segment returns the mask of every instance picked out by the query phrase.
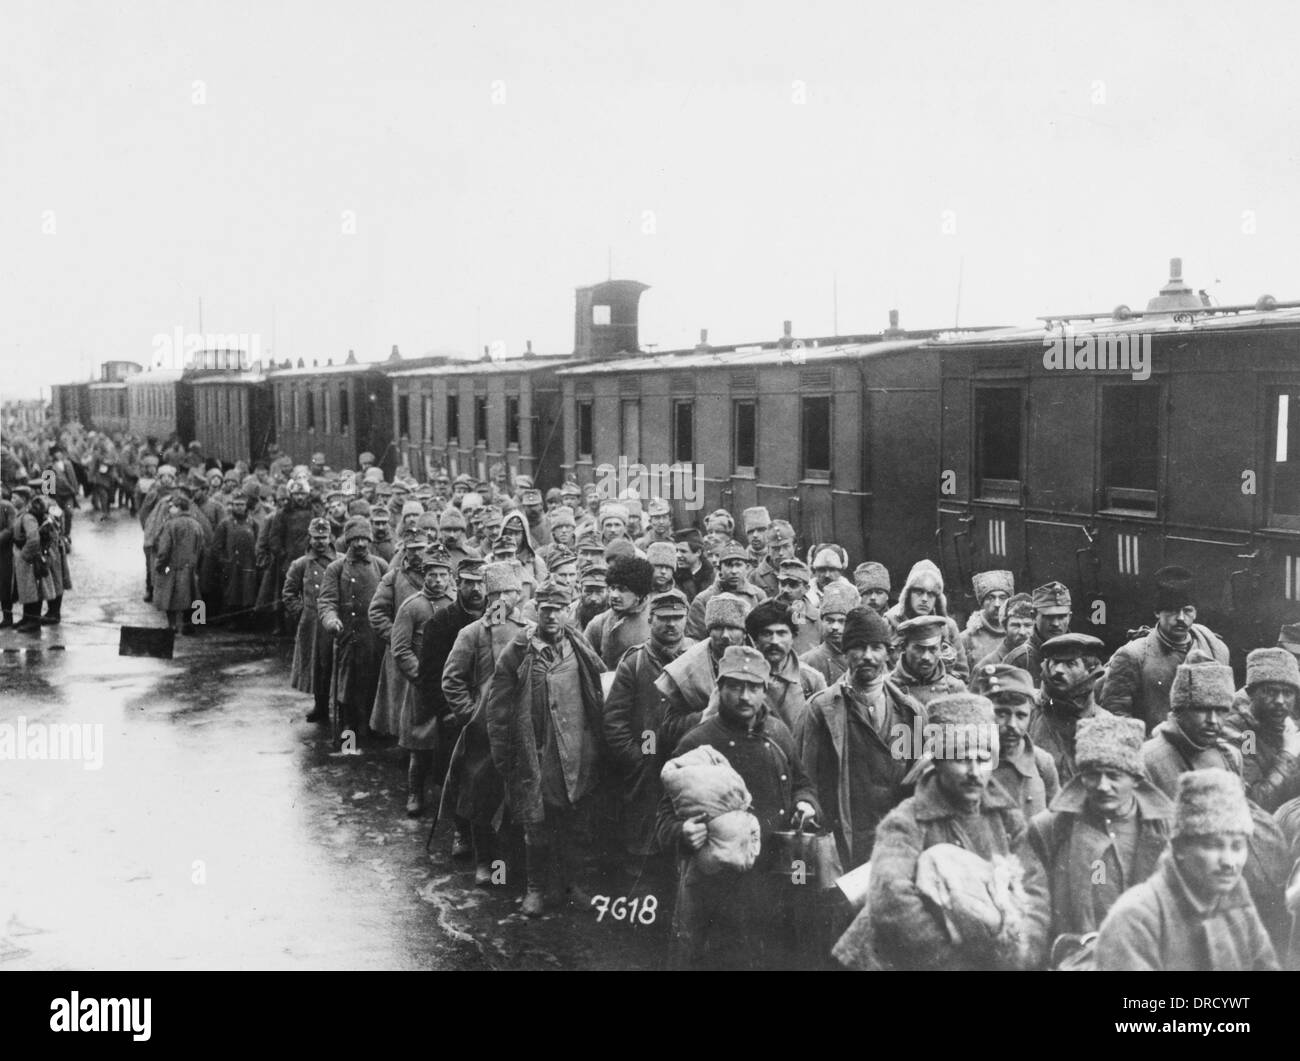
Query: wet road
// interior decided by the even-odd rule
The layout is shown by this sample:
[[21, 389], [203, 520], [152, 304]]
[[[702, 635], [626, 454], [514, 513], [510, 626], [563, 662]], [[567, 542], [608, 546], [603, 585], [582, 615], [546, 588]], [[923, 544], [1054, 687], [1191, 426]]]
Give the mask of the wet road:
[[74, 527], [73, 582], [60, 625], [31, 636], [0, 629], [0, 728], [27, 751], [35, 728], [78, 725], [89, 739], [74, 760], [1, 758], [0, 775], [0, 969], [607, 969], [655, 967], [663, 958], [662, 923], [646, 928], [572, 908], [531, 923], [518, 913], [524, 867], [508, 859], [504, 886], [476, 890], [471, 867], [450, 859], [449, 825], [440, 825], [426, 855], [429, 820], [404, 817], [405, 757], [396, 747], [334, 758], [315, 727], [302, 721], [311, 699], [287, 687], [292, 641], [206, 629], [198, 638], [177, 638], [173, 661], [117, 656], [120, 625], [164, 625], [162, 615], [140, 601], [144, 573], [139, 526], [126, 512], [92, 523], [87, 505]]

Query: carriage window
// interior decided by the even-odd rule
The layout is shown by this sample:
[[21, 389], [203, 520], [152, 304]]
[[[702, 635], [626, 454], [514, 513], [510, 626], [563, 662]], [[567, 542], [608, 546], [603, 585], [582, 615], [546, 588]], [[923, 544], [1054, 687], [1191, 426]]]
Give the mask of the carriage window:
[[507, 445], [520, 446], [520, 399], [516, 396], [508, 396], [506, 400], [506, 409]]
[[338, 406], [339, 428], [341, 432], [348, 432], [350, 419], [349, 412], [349, 397], [347, 388], [344, 386], [339, 388], [339, 402]]
[[1292, 414], [1300, 401], [1300, 390], [1276, 391], [1270, 409], [1271, 427], [1269, 500], [1272, 525], [1300, 529], [1300, 416], [1297, 424], [1291, 424]]
[[459, 440], [459, 407], [457, 394], [448, 394], [446, 401], [446, 427], [448, 440]]
[[598, 304], [593, 306], [592, 311], [592, 325], [605, 326], [611, 325], [611, 306]]
[[593, 414], [592, 401], [583, 401], [576, 404], [577, 434], [576, 442], [578, 459], [588, 461], [592, 460], [593, 444]]
[[484, 396], [475, 396], [475, 441], [486, 444], [488, 440], [488, 399]]
[[640, 424], [640, 400], [621, 400], [620, 447], [620, 454], [628, 458], [630, 462], [635, 462], [639, 454]]
[[410, 432], [410, 400], [409, 395], [404, 394], [399, 396], [398, 401], [398, 432], [399, 436], [409, 438]]
[[733, 401], [733, 437], [734, 469], [737, 474], [753, 475], [756, 463], [756, 402], [750, 401]]
[[433, 401], [432, 397], [425, 395], [422, 400], [422, 415], [423, 435], [424, 441], [432, 441], [433, 437]]
[[1103, 499], [1106, 508], [1153, 514], [1157, 512], [1159, 416], [1159, 386], [1128, 384], [1102, 387], [1101, 447]]
[[1021, 486], [1021, 463], [1022, 400], [1020, 388], [978, 388], [975, 393], [976, 449], [978, 496], [986, 500], [1019, 501]]
[[674, 462], [689, 464], [694, 462], [694, 442], [693, 438], [694, 416], [694, 401], [675, 401], [673, 407], [673, 430], [672, 449]]
[[802, 398], [801, 406], [802, 460], [802, 474], [805, 479], [820, 479], [829, 480], [831, 476], [831, 398], [827, 396]]
[[315, 396], [311, 390], [307, 390], [305, 394], [306, 424], [307, 430], [314, 431], [316, 425], [315, 408]]

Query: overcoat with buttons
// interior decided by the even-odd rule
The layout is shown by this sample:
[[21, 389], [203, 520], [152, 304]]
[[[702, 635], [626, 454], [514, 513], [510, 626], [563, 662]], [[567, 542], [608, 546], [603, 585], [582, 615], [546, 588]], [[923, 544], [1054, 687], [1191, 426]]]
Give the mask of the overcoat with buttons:
[[339, 703], [364, 709], [372, 704], [382, 662], [385, 646], [370, 624], [368, 613], [370, 604], [388, 565], [381, 559], [371, 555], [358, 562], [346, 555], [333, 561], [326, 570], [318, 598], [319, 620], [328, 629], [341, 622], [342, 629], [335, 631], [335, 694]]

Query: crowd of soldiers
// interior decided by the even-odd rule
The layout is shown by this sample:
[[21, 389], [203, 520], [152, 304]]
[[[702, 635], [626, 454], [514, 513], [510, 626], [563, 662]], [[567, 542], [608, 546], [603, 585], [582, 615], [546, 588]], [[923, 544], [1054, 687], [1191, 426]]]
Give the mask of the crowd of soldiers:
[[[546, 491], [497, 467], [486, 480], [436, 470], [422, 486], [401, 467], [390, 481], [368, 453], [344, 473], [276, 453], [251, 468], [206, 467], [199, 453], [142, 454], [132, 506], [142, 524], [147, 597], [182, 635], [213, 622], [272, 625], [295, 640], [290, 683], [313, 700], [309, 715], [341, 754], [398, 744], [408, 761], [407, 814], [451, 822], [452, 857], [473, 863], [476, 885], [501, 886], [512, 849], [524, 852], [524, 916], [590, 905], [593, 883], [663, 903], [672, 962], [689, 967], [1274, 969], [1300, 962], [1292, 924], [1300, 843], [1300, 623], [1246, 656], [1244, 686], [1237, 688], [1225, 641], [1198, 621], [1193, 574], [1172, 566], [1156, 574], [1147, 625], [1109, 658], [1100, 638], [1073, 629], [1071, 592], [1057, 580], [1018, 594], [1011, 571], [976, 572], [971, 616], [950, 615], [942, 572], [930, 559], [916, 561], [899, 588], [881, 563], [852, 564], [841, 545], [820, 542], [798, 556], [796, 528], [760, 507], [708, 514], [700, 527], [676, 528], [667, 500], [604, 496], [599, 485], [567, 482]], [[661, 779], [665, 766], [706, 747], [738, 774], [761, 841], [750, 869], [714, 872], [699, 855], [712, 840], [708, 816], [680, 816]], [[14, 570], [47, 547], [52, 582], [61, 520], [35, 487], [15, 486]]]

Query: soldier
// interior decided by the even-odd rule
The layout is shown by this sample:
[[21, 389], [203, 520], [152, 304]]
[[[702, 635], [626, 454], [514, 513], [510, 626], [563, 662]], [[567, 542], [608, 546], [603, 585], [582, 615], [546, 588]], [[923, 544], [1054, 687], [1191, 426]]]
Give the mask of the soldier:
[[660, 734], [660, 746], [666, 757], [671, 758], [681, 737], [700, 722], [714, 695], [718, 664], [726, 648], [742, 644], [746, 636], [744, 623], [749, 607], [748, 599], [724, 593], [711, 598], [706, 609], [707, 639], [694, 645], [666, 666], [655, 684], [665, 698], [664, 719]]
[[531, 531], [522, 514], [518, 512], [512, 512], [503, 518], [499, 534], [500, 538], [510, 542], [514, 545], [517, 559], [525, 568], [525, 586], [528, 596], [532, 595], [528, 583], [535, 586], [545, 580], [547, 575], [547, 565], [538, 554], [536, 545], [531, 536]]
[[1224, 738], [1223, 724], [1232, 706], [1235, 690], [1232, 669], [1193, 649], [1175, 672], [1170, 691], [1170, 718], [1158, 724], [1142, 750], [1146, 772], [1153, 783], [1172, 799], [1178, 795], [1178, 776], [1188, 771], [1215, 768], [1227, 769], [1240, 777], [1243, 769], [1241, 752]]
[[762, 839], [758, 860], [748, 872], [706, 875], [692, 855], [706, 844], [708, 828], [700, 819], [680, 820], [667, 793], [660, 801], [656, 829], [660, 847], [679, 856], [679, 879], [673, 927], [673, 964], [685, 968], [707, 965], [721, 969], [782, 968], [793, 959], [792, 898], [795, 893], [770, 841], [773, 833], [818, 818], [820, 811], [812, 784], [803, 767], [788, 728], [764, 707], [764, 691], [770, 668], [760, 652], [747, 646], [730, 646], [718, 666], [719, 700], [716, 716], [692, 728], [681, 740], [676, 755], [707, 745], [719, 752], [740, 776], [752, 798], [750, 810], [758, 820]]
[[[0, 629], [14, 626], [13, 611], [15, 599], [15, 585], [13, 540], [19, 517], [19, 508], [10, 500], [4, 497], [0, 502]], [[7, 486], [5, 492], [9, 493]]]
[[686, 635], [698, 640], [706, 636], [705, 612], [708, 601], [716, 594], [725, 592], [746, 599], [751, 609], [767, 597], [762, 591], [747, 581], [747, 566], [748, 558], [745, 548], [733, 542], [723, 547], [720, 553], [715, 582], [697, 594], [691, 604]]
[[651, 633], [646, 604], [651, 591], [652, 569], [648, 561], [634, 557], [618, 556], [609, 564], [606, 577], [610, 607], [593, 618], [584, 629], [584, 638], [608, 670], [613, 670], [627, 651], [644, 643]]
[[1194, 601], [1191, 572], [1182, 567], [1167, 567], [1156, 572], [1157, 591], [1155, 605], [1156, 626], [1147, 635], [1120, 647], [1111, 658], [1099, 694], [1101, 705], [1114, 713], [1141, 718], [1150, 733], [1167, 718], [1170, 708], [1170, 689], [1177, 667], [1186, 660], [1193, 649], [1225, 665], [1229, 662], [1229, 649], [1216, 634], [1196, 622], [1197, 611]]
[[[420, 592], [407, 598], [398, 608], [391, 627], [391, 655], [406, 683], [398, 718], [399, 736], [402, 731], [401, 719], [411, 717], [413, 701], [418, 698], [422, 638], [427, 625], [437, 612], [452, 604], [454, 599], [450, 594], [451, 568], [449, 556], [439, 543], [425, 548], [422, 557], [423, 583]], [[408, 795], [406, 810], [408, 816], [417, 817], [423, 812], [425, 786], [433, 761], [433, 750], [410, 749], [408, 768]]]
[[401, 551], [380, 580], [369, 605], [368, 616], [372, 628], [384, 647], [383, 659], [369, 720], [370, 731], [384, 735], [397, 735], [402, 702], [407, 690], [407, 682], [394, 657], [391, 644], [393, 624], [397, 611], [406, 600], [420, 593], [425, 581], [423, 567], [427, 539], [425, 531], [417, 529], [406, 537]]
[[1153, 875], [1168, 844], [1174, 806], [1146, 777], [1140, 752], [1146, 729], [1136, 720], [1104, 714], [1081, 721], [1077, 730], [1076, 754], [1079, 773], [1051, 802], [1051, 808], [1037, 813], [1030, 821], [1030, 841], [1048, 873], [1052, 905], [1052, 937], [1083, 937], [1097, 930], [1122, 893]]
[[1048, 752], [1035, 746], [1027, 733], [1037, 695], [1027, 672], [1002, 664], [988, 664], [978, 669], [971, 681], [971, 691], [990, 700], [999, 729], [999, 755], [993, 778], [1015, 799], [1028, 820], [1047, 808], [1061, 787], [1054, 760]]
[[677, 557], [677, 565], [675, 579], [678, 587], [692, 604], [699, 594], [714, 582], [715, 574], [712, 563], [705, 557], [702, 536], [696, 528], [686, 528], [675, 533]]
[[143, 602], [149, 603], [153, 600], [154, 552], [157, 535], [167, 514], [167, 505], [164, 503], [175, 490], [176, 482], [176, 469], [169, 465], [163, 465], [158, 468], [157, 479], [141, 502], [139, 516], [143, 531], [143, 545], [146, 567], [146, 591]]
[[[817, 647], [821, 642], [821, 632], [819, 626], [821, 615], [820, 607], [808, 595], [813, 575], [804, 562], [796, 558], [791, 557], [779, 561], [776, 599], [789, 608], [794, 638], [793, 652], [801, 656]], [[857, 596], [846, 583], [838, 582], [832, 585], [837, 588], [842, 587]], [[770, 544], [769, 550], [773, 552], [778, 546]], [[764, 563], [770, 562], [774, 557], [765, 558]]]
[[561, 614], [568, 601], [563, 591], [547, 582], [536, 593], [539, 619], [535, 631], [514, 638], [499, 657], [487, 698], [486, 711], [492, 759], [504, 782], [512, 818], [524, 826], [527, 858], [527, 886], [522, 911], [528, 918], [542, 915], [548, 899], [548, 873], [558, 878], [558, 892], [581, 907], [591, 903], [576, 881], [579, 825], [585, 805], [599, 783], [603, 696], [600, 675], [603, 666], [582, 638], [565, 626]]
[[580, 596], [570, 604], [566, 610], [566, 621], [571, 628], [578, 632], [583, 632], [594, 619], [609, 607], [609, 598], [607, 580], [607, 569], [602, 561], [580, 570], [578, 578]]
[[847, 669], [848, 663], [842, 644], [842, 637], [848, 613], [861, 605], [856, 591], [845, 583], [832, 583], [823, 595], [819, 607], [819, 618], [816, 626], [822, 640], [817, 646], [800, 655], [800, 661], [820, 672], [828, 685], [835, 683]]
[[768, 546], [767, 537], [772, 521], [768, 511], [763, 505], [743, 509], [741, 520], [743, 532], [747, 542], [747, 550], [750, 561], [756, 568], [767, 554]]
[[551, 559], [558, 552], [575, 552], [575, 522], [573, 514], [568, 508], [561, 507], [553, 510], [547, 514], [552, 542], [539, 548], [538, 554], [550, 570], [552, 566]]
[[1042, 647], [1046, 641], [1068, 633], [1071, 616], [1071, 597], [1068, 588], [1058, 582], [1050, 582], [1033, 590], [1034, 628], [1026, 642], [1008, 652], [1002, 661], [1031, 673], [1036, 685], [1042, 684], [1043, 662]]
[[862, 599], [863, 605], [872, 609], [882, 615], [886, 614], [890, 609], [891, 580], [888, 570], [881, 564], [869, 561], [858, 565], [854, 572], [854, 583]]
[[1153, 876], [1120, 896], [1101, 925], [1097, 945], [1097, 965], [1102, 970], [1214, 971], [1279, 970], [1275, 953], [1243, 875], [1255, 825], [1238, 775], [1213, 767], [1184, 774], [1178, 780], [1171, 848], [1163, 855]]
[[671, 546], [675, 545], [671, 508], [667, 500], [655, 497], [649, 500], [646, 509], [649, 525], [647, 532], [636, 540], [637, 547], [645, 551], [653, 543], [663, 543]]
[[675, 588], [650, 597], [650, 636], [643, 644], [628, 650], [618, 662], [603, 712], [603, 731], [605, 743], [622, 787], [622, 833], [630, 877], [649, 876], [653, 884], [665, 880], [664, 867], [647, 862], [657, 852], [653, 831], [661, 791], [660, 772], [666, 760], [659, 745], [659, 733], [664, 717], [664, 698], [655, 683], [665, 667], [693, 645], [684, 635], [688, 605], [684, 595]]
[[1076, 775], [1075, 750], [1076, 726], [1081, 719], [1109, 713], [1096, 704], [1094, 686], [1101, 672], [1101, 659], [1105, 645], [1098, 639], [1086, 634], [1063, 634], [1046, 641], [1035, 651], [1042, 654], [1040, 700], [1031, 715], [1028, 734], [1033, 742], [1052, 756], [1062, 787]]
[[1300, 669], [1294, 656], [1283, 647], [1255, 649], [1247, 655], [1246, 687], [1234, 697], [1234, 709], [1227, 720], [1231, 738], [1242, 751], [1244, 780], [1248, 797], [1269, 812], [1274, 812], [1285, 802], [1300, 795], [1300, 730], [1296, 724], [1297, 698], [1300, 694]]
[[[759, 560], [755, 569], [750, 576], [750, 581], [764, 591], [768, 597], [777, 597], [779, 590], [779, 567], [783, 562], [795, 559], [795, 532], [791, 524], [783, 519], [770, 522], [766, 535], [767, 547], [766, 554]], [[809, 570], [809, 584], [811, 581], [811, 570]]]
[[160, 528], [155, 545], [155, 607], [167, 614], [169, 623], [174, 631], [187, 635], [195, 634], [191, 610], [195, 600], [199, 599], [198, 574], [204, 551], [204, 536], [202, 528], [192, 514], [189, 498], [174, 494], [169, 500], [169, 515]]
[[1005, 632], [1000, 642], [988, 653], [975, 662], [973, 674], [985, 666], [1003, 663], [1011, 650], [1027, 641], [1034, 627], [1034, 612], [1030, 595], [1021, 593], [1013, 596], [1006, 603], [1002, 620]]
[[951, 695], [965, 690], [965, 683], [955, 675], [948, 673], [943, 658], [943, 641], [949, 620], [943, 615], [927, 615], [905, 620], [897, 628], [896, 635], [901, 641], [901, 654], [890, 678], [909, 695], [924, 706], [937, 697]]
[[[909, 969], [1024, 970], [1042, 966], [1051, 914], [1045, 872], [1030, 844], [1024, 816], [1002, 787], [989, 783], [993, 770], [995, 721], [989, 701], [964, 691], [934, 699], [928, 707], [928, 720], [941, 733], [931, 764], [918, 782], [915, 794], [902, 802], [881, 822], [872, 854], [866, 921], [868, 967]], [[996, 924], [968, 915], [955, 922], [956, 908], [948, 889], [925, 886], [931, 875], [919, 872], [925, 855], [939, 845], [954, 845], [989, 862], [1013, 855], [1023, 867], [1018, 904], [998, 907]], [[841, 954], [854, 933], [852, 928], [836, 949]]]
[[913, 564], [897, 603], [886, 612], [885, 616], [897, 633], [901, 623], [916, 617], [938, 616], [945, 620], [942, 633], [942, 659], [948, 672], [965, 681], [969, 679], [965, 656], [959, 649], [960, 632], [955, 621], [949, 617], [942, 574], [932, 561], [925, 559]]
[[373, 531], [369, 521], [359, 517], [349, 519], [343, 531], [348, 552], [329, 564], [317, 599], [321, 624], [334, 638], [334, 696], [336, 712], [332, 720], [332, 735], [335, 740], [346, 740], [344, 734], [350, 732], [361, 738], [366, 735], [368, 709], [374, 700], [385, 647], [369, 621], [369, 608], [379, 584], [388, 567], [384, 561], [370, 554]]
[[1003, 623], [1003, 614], [1006, 603], [1014, 593], [1014, 578], [1010, 571], [994, 570], [976, 573], [972, 580], [974, 594], [979, 610], [973, 614], [959, 638], [959, 652], [965, 661], [968, 674], [973, 674], [975, 666], [998, 647], [1006, 633]]
[[461, 511], [448, 505], [439, 516], [438, 529], [442, 544], [449, 554], [453, 563], [457, 565], [467, 559], [481, 559], [477, 550], [465, 544], [466, 520]]
[[614, 540], [628, 537], [627, 531], [629, 519], [629, 513], [627, 505], [619, 502], [608, 501], [601, 504], [598, 511], [598, 523], [601, 543], [606, 546]]
[[290, 678], [292, 688], [314, 695], [314, 707], [305, 720], [316, 724], [328, 721], [330, 679], [332, 670], [332, 638], [320, 623], [318, 605], [319, 594], [326, 570], [336, 557], [330, 537], [328, 520], [317, 516], [309, 525], [307, 549], [304, 554], [291, 562], [286, 575], [282, 595], [286, 614], [296, 625], [295, 647]]
[[675, 579], [677, 555], [675, 544], [668, 542], [654, 541], [645, 546], [646, 560], [651, 564], [652, 574], [652, 592], [656, 594], [663, 593], [676, 589]]
[[800, 662], [793, 648], [794, 636], [790, 607], [780, 601], [762, 601], [745, 616], [745, 630], [752, 644], [762, 653], [770, 668], [770, 676], [767, 685], [766, 705], [770, 713], [782, 720], [792, 733], [796, 731], [807, 711], [808, 700], [826, 688], [826, 681], [819, 672]]
[[[256, 563], [257, 527], [249, 518], [247, 494], [242, 491], [232, 496], [227, 517], [218, 527], [214, 535], [213, 550], [219, 576], [222, 606], [226, 613], [247, 612], [255, 606], [258, 592], [258, 576]], [[247, 625], [247, 615], [240, 615], [240, 626]]]
[[516, 572], [509, 565], [487, 564], [483, 569], [486, 606], [482, 617], [463, 627], [454, 641], [442, 673], [442, 693], [460, 731], [449, 764], [441, 802], [440, 817], [450, 812], [456, 824], [452, 858], [474, 858], [477, 884], [490, 883], [492, 865], [497, 853], [496, 835], [505, 809], [505, 789], [492, 757], [485, 706], [496, 663], [506, 646], [527, 628], [517, 610], [521, 590]]
[[914, 741], [897, 742], [897, 733], [918, 731], [925, 722], [923, 707], [889, 679], [888, 654], [892, 633], [887, 623], [873, 610], [858, 606], [849, 611], [843, 622], [843, 645], [847, 666], [835, 683], [813, 697], [804, 720], [795, 733], [799, 754], [815, 786], [824, 814], [824, 824], [834, 832], [845, 871], [869, 861], [878, 823], [909, 794], [904, 781], [917, 759]]
[[390, 513], [384, 505], [377, 503], [371, 506], [370, 517], [373, 532], [375, 536], [372, 546], [372, 550], [375, 555], [391, 564], [395, 553], [395, 545], [390, 532], [391, 524]]

